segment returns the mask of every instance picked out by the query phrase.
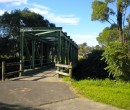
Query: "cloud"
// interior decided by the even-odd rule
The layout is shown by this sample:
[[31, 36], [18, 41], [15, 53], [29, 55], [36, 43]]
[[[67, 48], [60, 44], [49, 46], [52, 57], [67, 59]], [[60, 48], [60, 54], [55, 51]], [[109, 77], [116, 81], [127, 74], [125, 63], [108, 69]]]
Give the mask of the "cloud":
[[11, 3], [13, 5], [17, 5], [26, 4], [27, 2], [27, 0], [0, 0], [0, 3]]
[[94, 46], [98, 45], [98, 43], [96, 39], [96, 38], [98, 34], [97, 35], [95, 34], [90, 35], [84, 34], [86, 35], [75, 34], [71, 34], [72, 39], [78, 44], [82, 44], [82, 43], [86, 42], [88, 46]]
[[[73, 17], [69, 16], [67, 17], [63, 17], [59, 15], [56, 15], [52, 13], [48, 13], [47, 17], [52, 21], [56, 23], [62, 23], [72, 25], [78, 25], [79, 22], [79, 18], [74, 16]], [[65, 16], [67, 16], [66, 14]]]
[[5, 11], [6, 10], [0, 10], [0, 15], [3, 15]]
[[55, 23], [59, 23], [71, 25], [78, 25], [78, 24], [80, 20], [80, 19], [73, 14], [69, 15], [58, 15], [52, 12], [51, 12], [49, 8], [35, 3], [36, 4], [32, 4], [33, 8], [30, 8], [30, 10], [40, 14], [44, 16], [50, 21]]
[[45, 6], [35, 3], [31, 3], [33, 4], [28, 4], [30, 5], [36, 7], [34, 8], [39, 8], [49, 10], [49, 8]]
[[49, 12], [46, 10], [41, 10], [37, 8], [30, 8], [30, 10], [36, 13], [38, 13], [42, 15], [48, 15]]

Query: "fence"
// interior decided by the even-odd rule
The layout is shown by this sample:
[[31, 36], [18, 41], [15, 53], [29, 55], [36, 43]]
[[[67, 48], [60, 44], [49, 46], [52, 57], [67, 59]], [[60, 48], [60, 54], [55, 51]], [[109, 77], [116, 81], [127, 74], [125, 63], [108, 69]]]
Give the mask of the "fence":
[[[14, 74], [19, 73], [19, 76], [22, 75], [23, 70], [22, 65], [22, 63], [20, 62], [6, 63], [4, 62], [6, 61], [2, 61], [2, 68], [1, 66], [2, 72], [2, 81], [4, 81], [7, 76], [10, 76]], [[6, 69], [10, 67], [14, 67], [15, 65], [15, 67], [20, 65], [19, 70], [17, 71], [6, 72]]]
[[[2, 73], [2, 81], [4, 81], [6, 77], [13, 75], [17, 74], [15, 73], [20, 73], [16, 75], [22, 76], [24, 72], [24, 69], [26, 69], [26, 71], [30, 71], [32, 68], [32, 70], [36, 68], [31, 67], [31, 65], [24, 65], [24, 64], [26, 61], [24, 63], [22, 62], [17, 62], [7, 63], [4, 61], [2, 61], [2, 64], [0, 68], [2, 72], [1, 75]], [[38, 68], [42, 67], [46, 67], [53, 66], [53, 63], [55, 62], [46, 62], [48, 63], [43, 63], [41, 66], [39, 62], [39, 64], [34, 64], [36, 65], [40, 65], [36, 67], [38, 67]], [[11, 70], [14, 70], [10, 72], [9, 68], [11, 68]], [[28, 67], [30, 68], [27, 68]]]
[[[60, 75], [66, 76], [70, 76], [68, 77], [72, 78], [72, 63], [69, 64], [71, 65], [58, 64], [54, 65], [57, 67], [56, 73], [58, 73], [58, 77], [62, 76]], [[68, 73], [67, 74], [67, 72], [68, 72]]]

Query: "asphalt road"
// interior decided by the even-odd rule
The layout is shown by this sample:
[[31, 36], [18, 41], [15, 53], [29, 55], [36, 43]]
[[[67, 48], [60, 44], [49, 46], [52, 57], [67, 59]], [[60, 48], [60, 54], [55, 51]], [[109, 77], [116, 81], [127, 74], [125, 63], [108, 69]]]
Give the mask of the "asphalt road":
[[50, 70], [47, 71], [29, 76], [24, 76], [19, 78], [15, 78], [4, 82], [0, 82], [0, 110], [120, 110], [118, 108], [103, 104], [99, 103], [83, 98], [78, 97], [70, 88], [67, 83], [63, 82], [60, 78], [59, 80], [56, 74], [55, 76], [55, 72], [49, 71]]

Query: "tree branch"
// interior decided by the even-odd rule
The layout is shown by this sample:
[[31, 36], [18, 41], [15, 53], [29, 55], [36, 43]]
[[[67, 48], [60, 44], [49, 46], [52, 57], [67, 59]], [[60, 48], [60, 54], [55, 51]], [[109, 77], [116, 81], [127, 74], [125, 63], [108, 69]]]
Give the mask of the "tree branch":
[[114, 24], [116, 24], [114, 20], [113, 20], [109, 17], [110, 20], [113, 21]]
[[112, 23], [108, 20], [106, 20], [108, 23], [112, 25]]

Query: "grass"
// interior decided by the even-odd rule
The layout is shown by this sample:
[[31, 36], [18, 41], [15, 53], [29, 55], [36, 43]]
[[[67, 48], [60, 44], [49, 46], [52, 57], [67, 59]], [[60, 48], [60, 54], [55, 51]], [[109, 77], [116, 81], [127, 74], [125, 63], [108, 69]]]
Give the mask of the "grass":
[[121, 108], [128, 110], [130, 110], [130, 83], [128, 83], [121, 81], [113, 81], [108, 79], [104, 80], [85, 80], [77, 81], [71, 80], [67, 78], [64, 78], [65, 81], [70, 81], [72, 86], [74, 87], [77, 92], [83, 96], [98, 102], [100, 102], [115, 106]]

